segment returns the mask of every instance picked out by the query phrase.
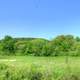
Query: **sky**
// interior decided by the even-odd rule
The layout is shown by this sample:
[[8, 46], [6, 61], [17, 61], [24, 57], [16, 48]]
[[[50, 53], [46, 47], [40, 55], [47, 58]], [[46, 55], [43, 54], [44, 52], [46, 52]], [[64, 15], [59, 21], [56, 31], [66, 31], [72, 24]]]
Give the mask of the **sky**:
[[6, 35], [9, 35], [13, 37], [38, 37], [50, 39], [58, 35], [65, 34], [70, 34], [76, 36], [80, 36], [80, 0], [0, 0], [0, 38], [2, 38]]

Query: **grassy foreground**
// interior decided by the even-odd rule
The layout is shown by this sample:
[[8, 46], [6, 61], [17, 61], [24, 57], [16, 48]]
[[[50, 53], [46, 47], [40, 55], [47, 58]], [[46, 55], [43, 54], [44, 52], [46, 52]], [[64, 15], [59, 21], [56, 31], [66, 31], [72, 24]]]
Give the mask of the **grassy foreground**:
[[66, 57], [40, 57], [24, 56], [0, 56], [0, 80], [80, 80], [80, 57], [68, 57], [68, 62], [66, 62]]

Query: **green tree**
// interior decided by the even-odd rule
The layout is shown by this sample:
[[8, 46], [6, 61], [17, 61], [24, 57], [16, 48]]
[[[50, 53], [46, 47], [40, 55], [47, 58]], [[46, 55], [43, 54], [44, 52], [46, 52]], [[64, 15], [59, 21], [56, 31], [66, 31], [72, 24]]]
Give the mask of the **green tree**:
[[58, 36], [53, 40], [51, 42], [53, 46], [52, 45], [53, 49], [53, 50], [55, 54], [56, 55], [71, 55], [66, 53], [69, 53], [69, 50], [70, 52], [73, 46], [75, 41], [73, 36], [71, 35], [61, 35], [59, 36]]
[[42, 56], [43, 55], [42, 52], [43, 46], [48, 42], [46, 40], [40, 39], [36, 39], [31, 41], [32, 45], [32, 51], [33, 55], [38, 56]]
[[15, 52], [14, 43], [15, 42], [13, 38], [10, 36], [5, 36], [5, 37], [2, 41], [2, 49], [6, 54], [9, 53], [10, 54]]
[[80, 42], [80, 38], [78, 37], [76, 37], [76, 41], [79, 42]]
[[47, 42], [43, 47], [42, 52], [43, 56], [53, 56], [53, 48], [51, 42]]

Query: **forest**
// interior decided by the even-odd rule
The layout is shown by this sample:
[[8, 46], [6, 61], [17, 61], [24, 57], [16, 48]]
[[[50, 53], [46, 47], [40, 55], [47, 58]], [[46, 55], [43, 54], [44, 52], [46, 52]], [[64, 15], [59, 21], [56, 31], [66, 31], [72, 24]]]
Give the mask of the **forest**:
[[80, 39], [79, 37], [75, 37], [72, 35], [59, 35], [54, 38], [50, 40], [41, 38], [14, 38], [8, 35], [6, 36], [2, 39], [0, 41], [0, 55], [19, 55], [23, 56], [21, 55], [36, 56], [67, 56], [65, 55], [70, 56], [80, 56]]

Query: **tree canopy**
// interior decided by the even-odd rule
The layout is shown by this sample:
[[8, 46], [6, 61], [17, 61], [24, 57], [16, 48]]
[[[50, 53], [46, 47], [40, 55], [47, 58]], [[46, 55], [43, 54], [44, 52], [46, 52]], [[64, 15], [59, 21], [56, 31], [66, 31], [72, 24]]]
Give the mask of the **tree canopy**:
[[41, 38], [13, 38], [10, 36], [5, 36], [4, 39], [0, 40], [0, 55], [26, 55], [41, 56], [63, 56], [67, 55], [72, 56], [78, 56], [80, 55], [79, 51], [80, 53], [80, 39], [79, 37], [75, 37], [72, 35], [60, 35], [51, 40], [49, 40]]

